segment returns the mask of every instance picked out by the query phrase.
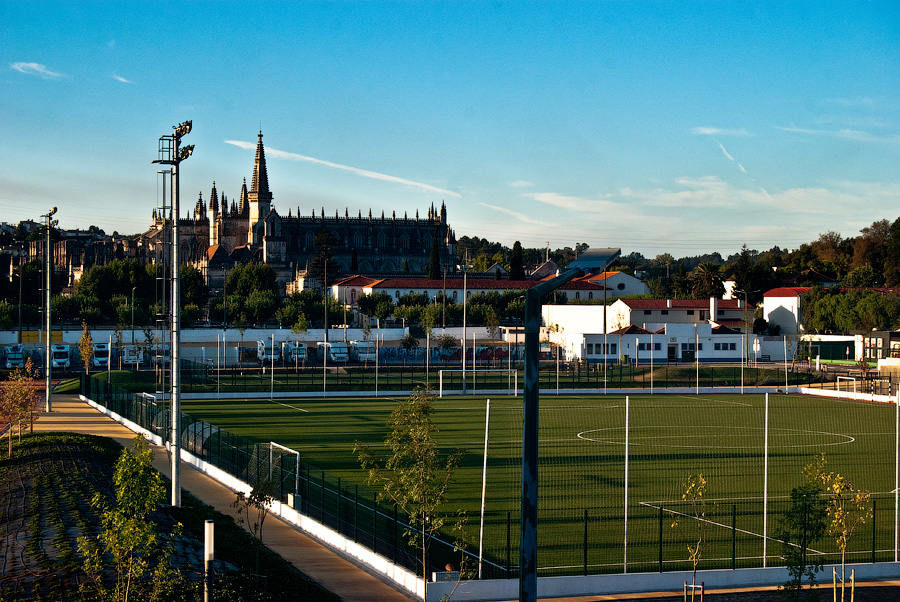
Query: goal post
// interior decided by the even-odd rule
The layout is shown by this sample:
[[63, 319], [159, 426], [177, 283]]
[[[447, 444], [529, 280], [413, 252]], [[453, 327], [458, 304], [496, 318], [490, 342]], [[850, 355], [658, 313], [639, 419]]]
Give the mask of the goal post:
[[[498, 368], [496, 369], [463, 370], [461, 369], [443, 369], [439, 370], [439, 397], [443, 397], [444, 383], [444, 377], [445, 373], [449, 375], [455, 373], [462, 374], [465, 380], [466, 374], [472, 375], [472, 395], [476, 394], [476, 390], [475, 385], [476, 381], [475, 374], [505, 374], [508, 376], [507, 381], [507, 386], [510, 387], [510, 395], [517, 395], [518, 385], [518, 369]], [[489, 385], [484, 386], [486, 389]]]
[[841, 386], [842, 381], [848, 382], [847, 390], [849, 391], [849, 383], [852, 383], [852, 392], [857, 393], [857, 388], [856, 383], [857, 381], [855, 377], [841, 376], [837, 376], [837, 387], [839, 391], [845, 390]]
[[285, 471], [281, 460], [285, 455], [294, 457], [294, 483], [293, 494], [295, 498], [299, 496], [300, 462], [300, 453], [297, 451], [274, 442], [270, 442], [269, 447], [269, 479], [275, 486], [276, 482], [273, 479], [273, 473], [278, 469], [277, 491], [281, 492], [281, 487], [283, 483]]

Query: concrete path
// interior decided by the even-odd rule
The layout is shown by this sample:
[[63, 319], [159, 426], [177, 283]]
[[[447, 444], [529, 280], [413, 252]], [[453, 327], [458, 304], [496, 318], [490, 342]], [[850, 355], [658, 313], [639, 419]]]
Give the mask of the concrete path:
[[[266, 523], [264, 538], [266, 545], [313, 579], [348, 602], [408, 602], [412, 599], [282, 521], [272, 515]], [[56, 395], [52, 400], [52, 412], [42, 414], [34, 426], [34, 431], [67, 431], [113, 438], [127, 448], [131, 446], [135, 434], [72, 395]], [[237, 496], [234, 492], [184, 463], [181, 474], [182, 488], [225, 515], [236, 516], [231, 504]], [[167, 453], [164, 447], [151, 445], [154, 455], [154, 467], [169, 478], [171, 472]]]

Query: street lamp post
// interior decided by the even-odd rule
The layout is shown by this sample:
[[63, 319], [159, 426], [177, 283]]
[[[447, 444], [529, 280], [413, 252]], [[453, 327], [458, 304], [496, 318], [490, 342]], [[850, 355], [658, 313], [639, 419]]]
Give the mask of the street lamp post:
[[135, 343], [134, 332], [134, 306], [135, 292], [137, 287], [132, 287], [131, 304], [131, 342], [133, 348]]
[[171, 336], [171, 367], [172, 371], [171, 384], [170, 418], [171, 428], [171, 478], [172, 482], [171, 503], [172, 507], [181, 507], [180, 468], [180, 306], [180, 285], [179, 220], [180, 216], [179, 195], [179, 164], [191, 155], [194, 148], [192, 144], [179, 149], [181, 138], [192, 130], [192, 121], [186, 121], [173, 128], [173, 134], [159, 137], [159, 150], [158, 159], [152, 162], [172, 166], [173, 189], [172, 210], [172, 269]]
[[[51, 228], [59, 222], [50, 219], [58, 210], [54, 207], [44, 216], [46, 228], [46, 257], [45, 261], [46, 273], [45, 291], [46, 311], [45, 373], [46, 401], [46, 412], [51, 412], [51, 368], [52, 364], [51, 353], [51, 305], [52, 261], [51, 232]], [[20, 284], [21, 282], [21, 271], [20, 273]], [[20, 312], [21, 310], [21, 300], [20, 302]]]

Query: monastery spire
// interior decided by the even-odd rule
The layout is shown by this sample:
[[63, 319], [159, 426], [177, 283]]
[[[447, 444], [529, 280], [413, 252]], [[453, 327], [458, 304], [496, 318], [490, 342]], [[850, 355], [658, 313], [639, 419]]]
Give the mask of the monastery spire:
[[251, 188], [250, 192], [259, 194], [260, 196], [269, 194], [269, 189], [264, 150], [261, 130], [258, 135], [258, 141]]

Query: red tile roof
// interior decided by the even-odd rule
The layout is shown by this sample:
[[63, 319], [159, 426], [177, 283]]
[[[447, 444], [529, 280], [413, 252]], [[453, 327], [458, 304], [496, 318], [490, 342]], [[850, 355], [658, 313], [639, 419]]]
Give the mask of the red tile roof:
[[[710, 305], [709, 299], [676, 299], [672, 300], [660, 299], [626, 299], [619, 300], [632, 309], [699, 309], [709, 309]], [[720, 300], [717, 300], [718, 309], [740, 309], [739, 304], [739, 300], [734, 299], [726, 300]]]
[[779, 288], [772, 289], [764, 293], [764, 298], [773, 298], [798, 297], [806, 293], [811, 290], [811, 287], [781, 287]]

